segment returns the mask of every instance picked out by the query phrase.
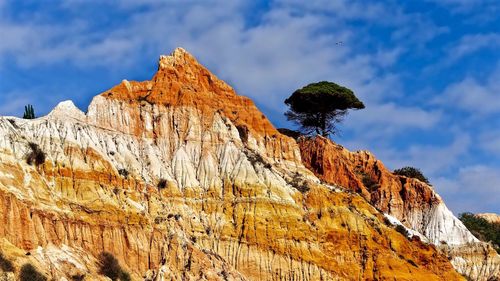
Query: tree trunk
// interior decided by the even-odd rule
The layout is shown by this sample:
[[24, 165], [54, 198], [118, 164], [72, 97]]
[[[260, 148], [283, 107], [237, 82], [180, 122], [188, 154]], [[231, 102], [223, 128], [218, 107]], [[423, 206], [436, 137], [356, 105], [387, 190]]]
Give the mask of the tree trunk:
[[326, 113], [321, 113], [320, 120], [321, 129], [320, 127], [321, 133], [321, 135], [326, 138], [328, 138], [329, 133], [327, 132], [326, 127], [327, 127], [326, 120]]

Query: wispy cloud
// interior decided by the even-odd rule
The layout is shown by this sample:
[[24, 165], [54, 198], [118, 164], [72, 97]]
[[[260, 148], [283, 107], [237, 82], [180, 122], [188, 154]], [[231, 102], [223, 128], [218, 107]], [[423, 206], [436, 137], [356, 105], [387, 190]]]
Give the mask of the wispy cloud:
[[495, 0], [473, 0], [475, 1], [467, 0], [426, 0], [429, 2], [433, 2], [439, 5], [446, 6], [454, 9], [454, 12], [463, 13], [470, 13], [474, 10], [478, 8], [482, 8], [482, 11], [494, 12], [500, 7], [500, 3]]
[[437, 187], [437, 191], [441, 193], [450, 206], [455, 210], [460, 210], [474, 212], [483, 212], [487, 211], [494, 212], [498, 212], [498, 202], [500, 199], [499, 188], [500, 190], [500, 168], [498, 167], [479, 165], [473, 165], [460, 168], [457, 176], [450, 178], [435, 178], [434, 183]]
[[[429, 129], [435, 127], [441, 119], [442, 114], [438, 111], [429, 111], [416, 107], [411, 107], [399, 106], [393, 103], [380, 103], [368, 105], [364, 110], [351, 114], [346, 122], [346, 126], [351, 128], [356, 131], [356, 135], [368, 142], [383, 139], [389, 139], [395, 135], [413, 129]], [[355, 147], [360, 149], [361, 147]]]
[[500, 113], [500, 63], [494, 72], [484, 81], [479, 81], [475, 78], [467, 77], [459, 82], [451, 84], [446, 88], [443, 94], [435, 99], [435, 102], [443, 106], [457, 108], [474, 115], [476, 117], [480, 117], [483, 115], [494, 113]]
[[471, 137], [466, 134], [460, 134], [455, 136], [451, 142], [441, 145], [414, 145], [403, 151], [392, 148], [388, 148], [384, 153], [385, 159], [388, 166], [394, 169], [406, 166], [414, 166], [421, 169], [430, 177], [436, 177], [441, 174], [448, 172], [453, 168], [461, 165], [459, 159], [469, 151], [471, 143]]
[[[442, 74], [467, 67], [459, 65], [462, 60], [499, 46], [498, 31], [457, 31], [454, 23], [448, 23], [436, 18], [435, 11], [414, 9], [405, 2], [389, 1], [370, 2], [358, 0], [270, 1], [264, 5], [259, 1], [178, 1], [174, 0], [120, 1], [56, 1], [50, 6], [42, 5], [33, 10], [27, 9], [16, 13], [16, 3], [0, 1], [0, 35], [0, 80], [5, 71], [45, 71], [56, 66], [92, 76], [93, 69], [101, 68], [109, 72], [126, 69], [123, 73], [134, 73], [146, 63], [178, 46], [186, 48], [211, 70], [234, 86], [239, 93], [253, 98], [278, 125], [285, 125], [283, 100], [296, 89], [310, 82], [330, 80], [351, 88], [368, 105], [365, 110], [353, 112], [344, 123], [352, 134], [342, 141], [356, 148], [370, 148], [391, 167], [406, 165], [418, 166], [433, 177], [459, 184], [447, 171], [471, 165], [461, 163], [461, 157], [471, 156], [471, 143], [484, 139], [483, 150], [495, 151], [496, 141], [487, 142], [486, 138], [494, 138], [457, 116], [464, 112], [483, 122], [498, 113], [499, 71], [482, 78], [477, 75], [457, 75], [448, 81], [440, 81], [428, 73], [421, 74], [421, 70], [437, 63]], [[0, 83], [0, 114], [19, 113], [26, 102], [36, 101], [40, 111], [48, 111], [55, 98], [47, 100], [47, 91], [42, 87], [25, 90], [13, 83]], [[67, 92], [65, 99], [87, 100], [93, 93], [81, 87], [81, 76], [62, 80], [57, 89], [59, 97]], [[471, 1], [445, 0], [434, 3], [460, 14], [460, 20], [475, 17], [480, 7]], [[432, 134], [449, 136], [453, 139], [445, 144]], [[8, 93], [24, 93], [23, 98], [15, 101]], [[491, 7], [495, 5], [491, 0], [480, 0]], [[434, 139], [422, 141], [421, 133]], [[140, 77], [150, 77], [151, 73], [141, 73]], [[433, 100], [429, 92], [439, 96]], [[436, 57], [441, 51], [443, 59]], [[471, 72], [478, 68], [472, 64]]]
[[[479, 147], [488, 153], [492, 153], [496, 156], [493, 157], [499, 157], [500, 155], [500, 131], [494, 130], [489, 130], [484, 132], [479, 136], [478, 141]], [[499, 188], [500, 190], [500, 185]]]
[[33, 104], [33, 99], [25, 92], [10, 92], [8, 93], [3, 93], [1, 99], [0, 110], [3, 114], [1, 115], [14, 116], [20, 116], [21, 113], [24, 112], [24, 106], [28, 104]]
[[487, 49], [494, 50], [500, 48], [500, 33], [488, 33], [486, 34], [471, 34], [465, 35], [456, 43], [449, 49], [449, 54], [445, 60], [445, 64], [450, 64], [457, 61], [465, 56], [472, 54], [483, 49]]

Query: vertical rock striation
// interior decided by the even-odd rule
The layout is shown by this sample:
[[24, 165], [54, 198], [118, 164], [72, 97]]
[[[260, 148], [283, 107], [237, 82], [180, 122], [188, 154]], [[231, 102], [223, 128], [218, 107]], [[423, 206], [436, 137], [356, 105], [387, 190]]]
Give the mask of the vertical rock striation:
[[[171, 56], [161, 56], [158, 71], [150, 82], [126, 81], [94, 98], [86, 114], [80, 111], [70, 102], [63, 102], [46, 117], [30, 120], [0, 117], [0, 238], [3, 242], [0, 247], [18, 266], [25, 262], [35, 263], [46, 275], [59, 280], [69, 279], [76, 274], [86, 274], [86, 280], [99, 280], [96, 256], [104, 250], [113, 253], [136, 280], [378, 280], [395, 278], [399, 280], [463, 280], [447, 259], [432, 246], [404, 236], [387, 223], [383, 215], [358, 194], [346, 192], [321, 183], [302, 163], [300, 148], [294, 140], [280, 134], [248, 98], [238, 96], [232, 88], [209, 72], [184, 50], [176, 49]], [[36, 143], [46, 155], [45, 163], [38, 166], [28, 165], [24, 159], [31, 153], [29, 143]]]
[[340, 186], [356, 192], [381, 211], [397, 219], [407, 227], [421, 234], [431, 243], [444, 249], [449, 255], [455, 268], [463, 274], [474, 280], [487, 280], [491, 278], [500, 277], [500, 257], [491, 247], [481, 242], [471, 234], [459, 219], [454, 216], [431, 186], [416, 179], [395, 175], [385, 168], [382, 162], [378, 160], [370, 153], [366, 151], [351, 152], [327, 139], [320, 137], [314, 138], [300, 138], [299, 144], [304, 164], [320, 178], [328, 183]]

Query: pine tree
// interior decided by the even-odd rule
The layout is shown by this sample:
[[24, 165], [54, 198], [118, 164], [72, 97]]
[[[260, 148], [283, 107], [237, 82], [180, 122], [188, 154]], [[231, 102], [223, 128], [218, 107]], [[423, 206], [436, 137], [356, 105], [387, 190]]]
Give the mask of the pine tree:
[[32, 105], [28, 104], [29, 105], [25, 106], [25, 111], [23, 117], [25, 119], [35, 119], [35, 115], [34, 110]]
[[295, 91], [290, 97], [285, 100], [285, 104], [291, 108], [284, 114], [288, 120], [293, 122], [300, 126], [301, 133], [306, 134], [318, 134], [327, 137], [331, 134], [337, 133], [337, 129], [336, 125], [341, 122], [348, 112], [348, 110], [355, 109], [361, 109], [365, 108], [364, 104], [359, 100], [351, 90], [332, 82], [322, 81], [323, 82], [313, 83]]

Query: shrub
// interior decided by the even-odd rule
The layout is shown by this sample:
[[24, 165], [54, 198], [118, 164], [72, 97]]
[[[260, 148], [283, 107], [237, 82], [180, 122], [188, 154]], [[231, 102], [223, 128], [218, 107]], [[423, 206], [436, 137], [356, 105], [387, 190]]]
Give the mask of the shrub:
[[395, 230], [402, 234], [406, 237], [408, 238], [410, 235], [407, 229], [403, 226], [398, 224], [395, 228]]
[[120, 280], [123, 281], [130, 281], [132, 280], [130, 274], [127, 272], [122, 270], [121, 274], [120, 275]]
[[85, 278], [85, 274], [74, 274], [76, 275], [72, 275], [71, 278], [74, 281], [83, 281]]
[[248, 160], [252, 165], [255, 168], [259, 163], [263, 165], [265, 169], [271, 169], [272, 167], [272, 165], [265, 160], [264, 159], [261, 155], [252, 151], [248, 150], [244, 150], [245, 155], [246, 155]]
[[290, 185], [291, 185], [303, 194], [308, 192], [310, 189], [308, 182], [301, 177], [299, 173], [296, 173], [292, 179], [291, 183], [290, 181]]
[[370, 191], [373, 191], [379, 188], [380, 186], [380, 184], [371, 176], [367, 174], [363, 173], [362, 176], [362, 182], [365, 187]]
[[121, 268], [118, 261], [111, 253], [107, 252], [104, 252], [100, 254], [99, 258], [100, 264], [100, 268], [99, 273], [104, 275], [108, 277], [114, 281], [117, 280], [120, 275], [121, 271]]
[[161, 180], [160, 178], [157, 185], [158, 189], [163, 189], [167, 187], [167, 180], [162, 178]]
[[417, 179], [428, 184], [430, 184], [429, 181], [418, 168], [411, 167], [407, 166], [400, 169], [396, 169], [393, 173], [397, 175], [404, 176]]
[[126, 180], [127, 179], [129, 175], [129, 171], [126, 169], [123, 168], [118, 170], [119, 175], [123, 176]]
[[23, 115], [23, 118], [26, 119], [35, 119], [35, 115], [34, 110], [32, 105], [28, 104], [29, 105], [25, 106], [25, 111]]
[[38, 272], [36, 268], [33, 265], [29, 264], [24, 264], [21, 268], [19, 276], [20, 281], [46, 281], [47, 277], [42, 274], [43, 273]]
[[244, 125], [237, 125], [236, 127], [238, 131], [240, 138], [242, 141], [242, 142], [246, 144], [248, 141], [249, 133], [249, 129]]
[[278, 128], [277, 130], [282, 134], [295, 139], [296, 140], [302, 135], [299, 131], [293, 130], [286, 128]]
[[30, 150], [30, 151], [26, 156], [26, 160], [27, 164], [31, 165], [34, 164], [38, 166], [44, 163], [46, 159], [46, 153], [42, 151], [38, 145], [38, 144], [29, 141], [28, 146]]
[[500, 223], [494, 223], [490, 222], [483, 218], [477, 216], [471, 213], [463, 213], [459, 215], [459, 218], [464, 224], [471, 232], [474, 236], [483, 241], [487, 242], [491, 242], [498, 253], [500, 254]]
[[19, 129], [19, 127], [14, 119], [7, 119], [12, 126], [17, 129]]
[[12, 262], [4, 257], [4, 256], [0, 251], [0, 269], [5, 272], [12, 272], [14, 271], [14, 267]]
[[118, 261], [111, 253], [107, 252], [102, 252], [99, 257], [99, 262], [100, 264], [99, 269], [99, 273], [108, 277], [114, 281], [118, 280], [125, 281], [130, 281], [131, 279], [130, 274], [122, 269]]

